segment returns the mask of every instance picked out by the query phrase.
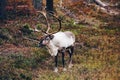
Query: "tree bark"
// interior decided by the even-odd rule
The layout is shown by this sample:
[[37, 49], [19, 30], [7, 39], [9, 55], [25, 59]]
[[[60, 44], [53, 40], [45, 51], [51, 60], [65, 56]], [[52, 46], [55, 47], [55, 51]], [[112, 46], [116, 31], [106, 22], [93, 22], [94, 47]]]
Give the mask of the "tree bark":
[[64, 0], [60, 0], [59, 4], [60, 2], [60, 7], [62, 7], [63, 1]]
[[42, 10], [42, 0], [33, 0], [33, 4], [35, 9]]
[[5, 11], [6, 4], [6, 0], [0, 0], [0, 19], [2, 20], [6, 19], [6, 9]]
[[46, 0], [46, 10], [49, 12], [53, 12], [53, 0]]

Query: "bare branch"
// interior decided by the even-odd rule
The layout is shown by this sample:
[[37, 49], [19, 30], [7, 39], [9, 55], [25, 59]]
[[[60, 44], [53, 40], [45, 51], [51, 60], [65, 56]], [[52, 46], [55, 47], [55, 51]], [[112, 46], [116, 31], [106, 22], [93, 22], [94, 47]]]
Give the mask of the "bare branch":
[[108, 6], [100, 0], [94, 0], [94, 2], [102, 7]]

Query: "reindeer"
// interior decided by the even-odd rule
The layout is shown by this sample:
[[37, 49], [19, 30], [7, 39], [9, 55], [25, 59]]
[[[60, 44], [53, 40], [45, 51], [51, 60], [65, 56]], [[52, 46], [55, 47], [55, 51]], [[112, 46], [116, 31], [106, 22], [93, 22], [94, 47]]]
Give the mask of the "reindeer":
[[42, 38], [40, 39], [39, 43], [39, 47], [41, 47], [46, 46], [50, 54], [50, 55], [55, 57], [55, 67], [54, 72], [58, 72], [58, 67], [57, 69], [58, 65], [58, 53], [61, 53], [62, 55], [62, 61], [63, 67], [63, 71], [66, 71], [64, 58], [65, 54], [65, 52], [68, 52], [69, 54], [70, 59], [69, 60], [69, 66], [67, 67], [71, 68], [73, 66], [72, 63], [72, 57], [74, 50], [75, 36], [72, 32], [68, 31], [63, 31], [65, 32], [60, 31], [61, 29], [61, 20], [57, 17], [53, 15], [51, 16], [53, 16], [57, 19], [59, 23], [59, 27], [58, 31], [57, 31], [53, 33], [49, 33], [50, 28], [50, 24], [48, 20], [45, 12], [41, 12], [44, 16], [46, 20], [47, 24], [47, 30], [45, 31], [41, 30], [43, 29], [39, 30], [36, 28], [35, 27], [35, 31], [39, 32], [43, 32], [44, 34]]

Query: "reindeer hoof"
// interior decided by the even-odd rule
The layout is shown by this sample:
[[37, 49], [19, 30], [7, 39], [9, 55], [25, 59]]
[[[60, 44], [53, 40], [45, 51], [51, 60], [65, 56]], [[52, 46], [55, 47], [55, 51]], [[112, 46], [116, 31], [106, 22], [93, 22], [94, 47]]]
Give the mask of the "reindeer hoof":
[[55, 68], [54, 71], [55, 72], [57, 73], [58, 72], [58, 68]]
[[72, 68], [73, 64], [69, 64], [68, 68]]
[[67, 69], [65, 68], [63, 68], [63, 71], [67, 71]]

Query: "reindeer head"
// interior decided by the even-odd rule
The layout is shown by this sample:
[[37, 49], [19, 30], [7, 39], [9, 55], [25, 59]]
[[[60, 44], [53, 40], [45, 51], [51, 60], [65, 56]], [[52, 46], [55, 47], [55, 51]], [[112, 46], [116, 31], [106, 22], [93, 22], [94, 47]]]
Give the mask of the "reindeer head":
[[40, 39], [39, 46], [40, 47], [47, 46], [45, 45], [49, 44], [50, 40], [52, 40], [54, 37], [54, 35], [50, 34], [52, 35], [48, 35], [44, 36]]
[[35, 31], [40, 32], [44, 33], [43, 34], [43, 35], [40, 40], [39, 45], [39, 47], [42, 47], [47, 45], [48, 43], [49, 45], [50, 39], [51, 41], [54, 37], [54, 35], [52, 34], [59, 32], [61, 29], [61, 20], [58, 18], [56, 18], [58, 17], [52, 14], [49, 15], [53, 17], [59, 22], [59, 27], [57, 31], [52, 33], [49, 33], [50, 27], [51, 26], [48, 20], [47, 14], [48, 14], [50, 13], [42, 12], [43, 11], [39, 12], [45, 17], [46, 21], [47, 25], [46, 23], [47, 27], [47, 30], [45, 31], [41, 29], [39, 31], [36, 27], [35, 30]]

